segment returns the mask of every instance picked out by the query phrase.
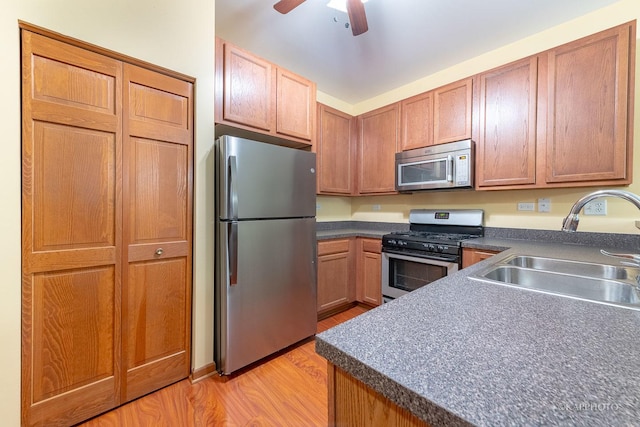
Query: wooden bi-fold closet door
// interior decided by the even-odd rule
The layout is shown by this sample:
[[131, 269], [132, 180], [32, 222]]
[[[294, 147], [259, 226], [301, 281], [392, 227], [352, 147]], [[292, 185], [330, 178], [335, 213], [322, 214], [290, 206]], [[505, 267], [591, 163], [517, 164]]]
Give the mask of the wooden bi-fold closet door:
[[190, 364], [191, 273], [192, 183], [192, 149], [193, 131], [192, 84], [130, 65], [124, 64], [124, 207], [124, 246], [126, 265], [123, 276], [123, 345], [125, 380], [123, 384], [123, 400], [128, 401], [188, 376]]
[[161, 73], [129, 64], [103, 50], [44, 31], [30, 31], [22, 27], [22, 42], [22, 425], [71, 425], [118, 406], [124, 402], [188, 376], [190, 360], [192, 165], [193, 118], [192, 83]]

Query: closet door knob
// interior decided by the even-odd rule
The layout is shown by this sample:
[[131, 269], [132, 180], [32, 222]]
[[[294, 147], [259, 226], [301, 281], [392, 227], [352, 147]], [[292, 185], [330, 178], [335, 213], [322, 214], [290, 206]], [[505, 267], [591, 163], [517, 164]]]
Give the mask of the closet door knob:
[[160, 256], [163, 254], [163, 250], [162, 248], [158, 248], [155, 252], [155, 255]]

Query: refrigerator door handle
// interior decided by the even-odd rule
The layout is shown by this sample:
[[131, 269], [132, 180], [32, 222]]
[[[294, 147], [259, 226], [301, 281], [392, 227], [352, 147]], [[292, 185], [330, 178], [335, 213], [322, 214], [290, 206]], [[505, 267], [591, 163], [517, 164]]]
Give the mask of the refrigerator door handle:
[[229, 156], [228, 183], [229, 181], [228, 195], [229, 199], [228, 204], [229, 208], [228, 217], [232, 220], [238, 220], [238, 203], [237, 180], [237, 161], [236, 156]]
[[237, 284], [238, 262], [238, 225], [236, 221], [228, 222], [227, 228], [228, 226], [227, 258], [229, 263], [228, 270], [229, 286], [233, 286]]

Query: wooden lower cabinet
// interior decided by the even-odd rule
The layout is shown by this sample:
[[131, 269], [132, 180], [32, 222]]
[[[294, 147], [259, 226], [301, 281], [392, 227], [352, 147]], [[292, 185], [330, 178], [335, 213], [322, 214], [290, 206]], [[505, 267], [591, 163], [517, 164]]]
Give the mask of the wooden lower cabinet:
[[357, 301], [374, 306], [382, 305], [381, 276], [381, 239], [357, 238]]
[[193, 83], [132, 65], [90, 46], [79, 47], [80, 43], [21, 24], [22, 30], [22, 285], [22, 372], [21, 405], [22, 425], [73, 425], [187, 376], [190, 368], [191, 304], [191, 236], [193, 153]]
[[334, 365], [328, 362], [328, 404], [329, 420], [329, 425], [347, 427], [355, 426], [362, 427], [373, 427], [377, 426], [392, 427], [427, 427], [429, 425], [405, 409], [400, 407], [388, 399]]
[[489, 258], [490, 258], [501, 251], [483, 250], [471, 248], [463, 248], [462, 267], [465, 268], [472, 265]]
[[355, 301], [355, 289], [356, 277], [354, 267], [355, 239], [351, 238], [328, 240], [318, 242], [318, 268], [317, 291], [317, 306], [318, 316], [322, 318], [348, 307]]
[[352, 306], [357, 302], [375, 306], [382, 304], [381, 282], [381, 240], [369, 238], [352, 238], [322, 240], [318, 242], [317, 309], [319, 318], [323, 318], [344, 310]]

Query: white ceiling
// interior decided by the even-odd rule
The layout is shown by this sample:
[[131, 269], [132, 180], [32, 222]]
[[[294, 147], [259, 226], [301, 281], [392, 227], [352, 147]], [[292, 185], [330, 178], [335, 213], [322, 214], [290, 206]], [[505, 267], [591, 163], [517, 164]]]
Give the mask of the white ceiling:
[[329, 0], [308, 0], [285, 16], [272, 9], [277, 0], [215, 0], [216, 35], [316, 82], [320, 91], [351, 104], [355, 104], [494, 49], [618, 1], [616, 0], [371, 0], [365, 5], [369, 31], [356, 37], [344, 26], [348, 21], [347, 15], [325, 6]]

